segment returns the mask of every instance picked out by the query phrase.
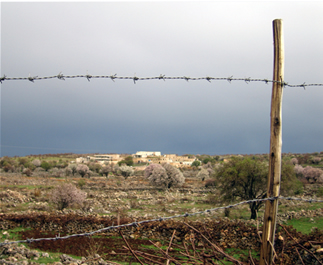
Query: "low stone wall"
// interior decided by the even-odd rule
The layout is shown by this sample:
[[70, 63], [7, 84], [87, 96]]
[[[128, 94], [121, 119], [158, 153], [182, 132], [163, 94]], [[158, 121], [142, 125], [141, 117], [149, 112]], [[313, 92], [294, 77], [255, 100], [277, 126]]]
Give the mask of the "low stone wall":
[[[19, 226], [44, 231], [51, 231], [61, 235], [70, 234], [75, 234], [93, 231], [117, 224], [117, 219], [109, 217], [83, 216], [79, 216], [71, 214], [67, 215], [56, 215], [48, 214], [42, 215], [36, 214], [28, 216], [26, 215], [14, 215], [0, 215], [0, 229], [12, 229]], [[218, 241], [222, 247], [239, 247], [248, 249], [258, 247], [260, 242], [257, 232], [256, 227], [248, 225], [244, 222], [237, 220], [230, 220], [226, 218], [222, 219], [215, 219], [207, 218], [203, 221], [188, 221], [188, 223], [203, 233], [208, 233], [213, 239]], [[188, 226], [183, 223], [183, 220], [168, 220], [166, 221], [158, 221], [142, 224], [138, 226], [134, 226], [122, 228], [123, 234], [128, 238], [140, 238], [155, 239], [169, 241], [175, 229], [176, 231], [174, 243], [190, 238], [191, 230]], [[112, 229], [103, 233], [109, 236], [114, 236], [119, 235], [119, 231]], [[128, 218], [120, 218], [120, 224], [129, 223], [135, 221]], [[196, 238], [196, 240], [201, 240], [201, 238]]]

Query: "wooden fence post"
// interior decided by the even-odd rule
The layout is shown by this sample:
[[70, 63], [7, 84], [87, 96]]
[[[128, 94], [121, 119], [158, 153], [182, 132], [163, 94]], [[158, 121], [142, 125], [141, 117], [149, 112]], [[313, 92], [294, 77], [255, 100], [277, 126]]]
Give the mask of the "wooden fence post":
[[[273, 22], [274, 48], [274, 69], [273, 80], [278, 82], [273, 82], [271, 104], [271, 115], [270, 138], [269, 168], [267, 194], [267, 197], [275, 197], [280, 195], [281, 165], [282, 130], [282, 102], [284, 75], [284, 52], [282, 19], [275, 19]], [[269, 265], [273, 263], [273, 257], [274, 243], [276, 224], [276, 219], [278, 207], [278, 199], [271, 201], [266, 201], [265, 206], [264, 221], [262, 239], [262, 243], [260, 261], [260, 265]]]

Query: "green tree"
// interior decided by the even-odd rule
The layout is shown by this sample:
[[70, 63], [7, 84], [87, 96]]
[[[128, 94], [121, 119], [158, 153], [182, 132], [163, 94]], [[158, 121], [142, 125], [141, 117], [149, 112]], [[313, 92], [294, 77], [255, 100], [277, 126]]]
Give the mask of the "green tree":
[[210, 162], [213, 163], [215, 162], [215, 159], [211, 157], [206, 157], [208, 158], [204, 158], [202, 161], [203, 164], [206, 164]]
[[191, 165], [193, 168], [193, 166], [197, 167], [201, 165], [200, 161], [199, 160], [195, 160]]
[[133, 166], [134, 162], [133, 163], [133, 158], [132, 156], [128, 156], [123, 160], [118, 162], [119, 166], [123, 165], [121, 164], [126, 164], [128, 166]]
[[[222, 202], [228, 202], [230, 203], [239, 200], [251, 200], [265, 198], [267, 190], [268, 167], [268, 163], [262, 162], [248, 158], [232, 158], [228, 163], [224, 163], [217, 171], [216, 178], [219, 184], [219, 188], [222, 196]], [[281, 194], [289, 194], [297, 192], [300, 192], [299, 184], [292, 166], [288, 163], [282, 163]], [[263, 202], [252, 202], [248, 204], [251, 211], [251, 215], [250, 219], [256, 219], [258, 210], [263, 206]]]
[[41, 167], [46, 171], [47, 171], [52, 168], [52, 165], [46, 161], [44, 161], [41, 163]]

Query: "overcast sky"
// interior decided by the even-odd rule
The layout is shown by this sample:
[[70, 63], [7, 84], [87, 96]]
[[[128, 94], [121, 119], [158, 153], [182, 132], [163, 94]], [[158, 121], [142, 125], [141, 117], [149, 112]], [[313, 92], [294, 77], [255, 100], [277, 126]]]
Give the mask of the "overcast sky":
[[[273, 79], [273, 43], [272, 20], [283, 19], [285, 47], [285, 81], [290, 84], [323, 83], [323, 1], [309, 1], [229, 1], [155, 2], [82, 2], [78, 3], [48, 2], [21, 3], [1, 2], [1, 76], [13, 77], [50, 76], [59, 74], [70, 75], [108, 75], [150, 77], [162, 74], [167, 76], [259, 78]], [[221, 81], [150, 80], [134, 82], [129, 80], [93, 79], [80, 78], [64, 80], [4, 81], [1, 85], [1, 156], [8, 156], [51, 153], [134, 153], [138, 151], [160, 151], [166, 153], [187, 154], [253, 154], [269, 152], [270, 130], [270, 105], [272, 85], [261, 82]], [[323, 87], [293, 88], [285, 87], [283, 99], [283, 152], [303, 153], [323, 151]]]

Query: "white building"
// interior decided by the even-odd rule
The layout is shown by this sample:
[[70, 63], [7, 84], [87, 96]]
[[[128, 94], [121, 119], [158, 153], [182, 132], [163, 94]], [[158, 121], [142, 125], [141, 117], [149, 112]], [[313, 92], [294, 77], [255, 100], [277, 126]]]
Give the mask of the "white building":
[[138, 151], [134, 156], [134, 157], [143, 158], [151, 156], [161, 156], [161, 152], [156, 152], [142, 151]]

